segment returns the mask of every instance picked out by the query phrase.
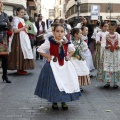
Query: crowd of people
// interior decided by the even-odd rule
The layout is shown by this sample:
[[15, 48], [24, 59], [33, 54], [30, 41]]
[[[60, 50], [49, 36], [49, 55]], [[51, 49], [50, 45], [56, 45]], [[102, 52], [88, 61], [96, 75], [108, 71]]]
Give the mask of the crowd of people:
[[[45, 40], [43, 44], [39, 46], [37, 50], [45, 59], [44, 65], [40, 74], [37, 85], [35, 91], [35, 95], [48, 100], [48, 101], [53, 103], [52, 107], [53, 109], [57, 109], [59, 108], [57, 103], [61, 101], [62, 109], [68, 109], [66, 102], [77, 100], [83, 91], [82, 86], [90, 85], [91, 83], [91, 77], [93, 77], [91, 73], [92, 72], [96, 69], [98, 70], [96, 78], [98, 81], [105, 82], [104, 88], [108, 88], [110, 87], [110, 83], [113, 83], [113, 88], [116, 89], [119, 87], [117, 83], [119, 82], [120, 78], [119, 73], [120, 75], [119, 48], [119, 43], [120, 45], [119, 39], [120, 35], [116, 32], [117, 24], [115, 23], [109, 22], [109, 23], [102, 21], [98, 21], [96, 25], [90, 24], [87, 19], [83, 17], [82, 22], [77, 24], [77, 25], [72, 28], [68, 23], [66, 23], [65, 19], [55, 19], [49, 30], [44, 35], [44, 40]], [[78, 89], [78, 85], [79, 83], [79, 87]]]
[[17, 73], [21, 75], [26, 75], [28, 69], [34, 69], [35, 67], [33, 53], [34, 45], [36, 49], [36, 60], [43, 59], [43, 66], [39, 76], [36, 88], [34, 94], [42, 98], [46, 99], [50, 102], [52, 102], [52, 109], [59, 109], [57, 102], [61, 102], [62, 109], [67, 110], [68, 108], [66, 102], [74, 101], [79, 99], [83, 90], [82, 86], [90, 85], [91, 83], [92, 72], [96, 69], [98, 70], [96, 79], [105, 83], [104, 87], [109, 88], [111, 83], [113, 83], [113, 88], [117, 88], [120, 86], [116, 83], [120, 81], [120, 36], [118, 32], [116, 32], [117, 24], [115, 23], [109, 23], [102, 21], [103, 22], [98, 21], [96, 25], [90, 24], [88, 18], [82, 17], [82, 21], [72, 28], [64, 18], [54, 20], [54, 21], [48, 29], [46, 23], [42, 19], [42, 14], [38, 14], [38, 19], [34, 24], [34, 20], [27, 15], [24, 15], [25, 11], [23, 8], [17, 8], [16, 17], [8, 17], [6, 13], [2, 12], [2, 1], [0, 0], [0, 57], [2, 60], [2, 66], [3, 72], [2, 79], [7, 83], [11, 83], [7, 76], [7, 70], [17, 70]]

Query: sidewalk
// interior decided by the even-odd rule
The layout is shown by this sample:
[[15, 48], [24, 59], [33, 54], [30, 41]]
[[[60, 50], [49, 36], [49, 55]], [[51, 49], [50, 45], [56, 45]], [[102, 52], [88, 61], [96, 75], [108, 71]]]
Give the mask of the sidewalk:
[[37, 82], [38, 77], [41, 69], [40, 69], [42, 65], [42, 61], [38, 60], [36, 62], [36, 68], [33, 70], [29, 71], [29, 74], [25, 76], [21, 76], [16, 74], [16, 71], [8, 71], [9, 78], [12, 82], [12, 84], [9, 84], [3, 83], [1, 79], [0, 80], [0, 120], [120, 120], [120, 88], [116, 90], [111, 87], [111, 88], [107, 90], [103, 88], [104, 84], [99, 82], [94, 78], [92, 78], [92, 85], [82, 88], [85, 90], [84, 91], [79, 101], [68, 103], [69, 107], [69, 111], [63, 111], [60, 105], [60, 109], [54, 112], [51, 108], [51, 103], [48, 103], [46, 100], [38, 98], [37, 96], [34, 96], [34, 92]]

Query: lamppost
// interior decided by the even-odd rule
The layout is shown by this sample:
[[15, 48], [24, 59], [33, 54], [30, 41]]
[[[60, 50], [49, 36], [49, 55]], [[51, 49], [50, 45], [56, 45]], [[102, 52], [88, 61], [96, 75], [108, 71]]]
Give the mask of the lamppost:
[[111, 3], [108, 3], [107, 12], [111, 13], [110, 14], [110, 18], [109, 16], [110, 19], [110, 23], [111, 21], [111, 16], [112, 8]]
[[81, 0], [75, 0], [76, 6], [77, 6], [78, 16], [78, 24], [80, 21], [79, 17], [80, 11], [80, 6]]

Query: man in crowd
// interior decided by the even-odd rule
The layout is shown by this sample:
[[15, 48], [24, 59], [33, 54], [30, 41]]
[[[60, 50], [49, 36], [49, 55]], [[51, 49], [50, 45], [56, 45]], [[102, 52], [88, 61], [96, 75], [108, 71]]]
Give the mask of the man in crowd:
[[[43, 21], [42, 20], [42, 14], [38, 14], [38, 19], [35, 23], [36, 26], [38, 31], [37, 33], [36, 42], [36, 46], [39, 46], [44, 43], [45, 40], [44, 39], [43, 35], [46, 33], [47, 29], [46, 23]], [[41, 59], [43, 59], [43, 58], [40, 54], [39, 56], [39, 54], [36, 49], [36, 60], [38, 60], [40, 55], [40, 60]]]

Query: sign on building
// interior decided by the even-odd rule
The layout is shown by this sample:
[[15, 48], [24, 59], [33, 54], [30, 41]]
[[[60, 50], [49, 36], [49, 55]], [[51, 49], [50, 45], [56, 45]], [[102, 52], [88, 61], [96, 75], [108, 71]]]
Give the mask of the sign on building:
[[100, 6], [98, 5], [91, 5], [91, 20], [98, 20], [100, 15]]

